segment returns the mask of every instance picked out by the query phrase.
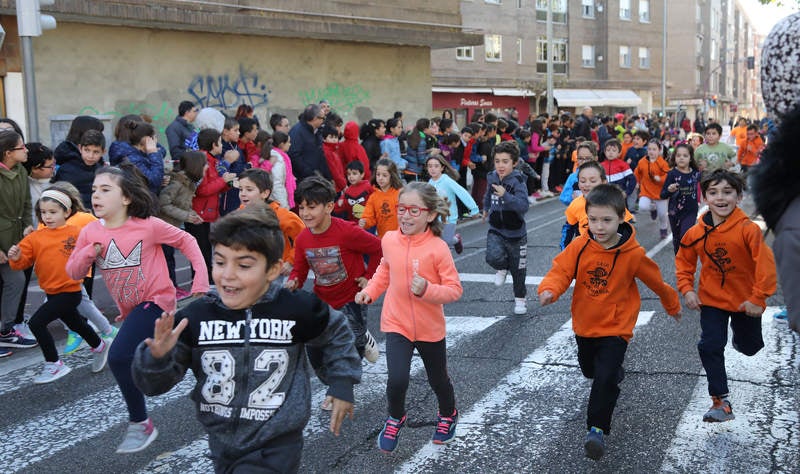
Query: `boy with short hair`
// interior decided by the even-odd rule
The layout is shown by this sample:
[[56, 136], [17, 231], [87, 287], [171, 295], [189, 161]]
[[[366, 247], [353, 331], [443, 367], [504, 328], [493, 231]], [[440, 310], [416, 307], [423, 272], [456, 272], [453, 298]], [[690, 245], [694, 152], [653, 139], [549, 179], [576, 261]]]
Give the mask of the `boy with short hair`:
[[[605, 151], [606, 160], [600, 163], [604, 169], [608, 183], [616, 185], [625, 192], [629, 210], [634, 209], [631, 201], [635, 199], [633, 194], [637, 183], [633, 172], [627, 162], [621, 158], [622, 145], [617, 139], [611, 139], [607, 141]], [[631, 223], [636, 223], [634, 219]]]
[[255, 209], [235, 212], [217, 221], [211, 231], [214, 253], [213, 279], [218, 289], [173, 315], [164, 313], [156, 322], [153, 336], [138, 345], [131, 370], [136, 384], [148, 396], [165, 393], [183, 378], [190, 367], [197, 380], [192, 395], [197, 407], [197, 416], [209, 435], [209, 446], [216, 473], [242, 469], [251, 472], [295, 472], [300, 466], [304, 429], [309, 417], [310, 386], [304, 347], [314, 347], [323, 352], [329, 390], [334, 397], [330, 429], [338, 437], [344, 416], [353, 416], [353, 385], [360, 382], [361, 366], [353, 345], [353, 337], [342, 314], [331, 309], [313, 294], [283, 290], [276, 280], [280, 274], [283, 239], [276, 217]]
[[645, 157], [647, 153], [647, 149], [646, 145], [650, 137], [649, 133], [645, 131], [636, 131], [632, 138], [632, 146], [627, 151], [624, 157], [625, 162], [628, 164], [632, 171], [635, 171], [636, 167], [641, 159]]
[[[367, 306], [354, 303], [355, 294], [365, 287], [377, 268], [382, 256], [381, 242], [379, 238], [362, 229], [355, 223], [332, 217], [336, 193], [331, 182], [320, 176], [310, 176], [299, 183], [295, 195], [299, 216], [307, 226], [295, 239], [295, 257], [294, 266], [285, 285], [291, 291], [302, 287], [311, 268], [315, 276], [313, 291], [324, 301], [345, 314], [355, 337], [355, 345], [358, 353], [372, 363], [378, 359], [377, 344], [366, 328]], [[315, 369], [321, 365], [321, 353], [309, 349], [309, 358]], [[369, 258], [365, 267], [364, 256]], [[322, 408], [328, 406], [328, 399]]]
[[605, 452], [604, 434], [610, 433], [611, 418], [620, 392], [619, 384], [624, 377], [623, 361], [640, 310], [640, 294], [634, 280], [638, 278], [659, 296], [662, 305], [670, 316], [679, 321], [681, 309], [678, 294], [663, 280], [658, 266], [636, 240], [634, 227], [623, 221], [626, 206], [624, 193], [615, 185], [601, 183], [586, 196], [586, 209], [589, 225], [589, 232], [576, 238], [554, 259], [552, 267], [538, 287], [539, 298], [542, 306], [554, 303], [558, 297], [569, 289], [571, 282], [575, 280], [572, 303], [572, 324], [578, 348], [578, 360], [582, 373], [593, 380], [587, 408], [587, 434], [584, 445], [587, 458], [598, 460]]
[[103, 160], [106, 143], [104, 135], [96, 130], [87, 130], [81, 137], [78, 148], [81, 154], [81, 160], [71, 160], [64, 163], [59, 166], [53, 181], [67, 181], [74, 185], [79, 191], [82, 202], [87, 209], [92, 209], [91, 198], [95, 172], [104, 165]]
[[694, 152], [694, 158], [698, 165], [699, 169], [705, 173], [710, 173], [718, 169], [728, 169], [736, 165], [736, 153], [728, 144], [720, 142], [720, 138], [722, 133], [722, 127], [717, 123], [709, 123], [704, 134], [704, 143], [697, 148]]
[[373, 186], [368, 180], [364, 179], [365, 175], [365, 169], [363, 163], [355, 159], [346, 165], [346, 172], [348, 185], [340, 194], [337, 200], [333, 215], [342, 219], [357, 223], [362, 216], [364, 211], [365, 205], [369, 196], [374, 190]]
[[737, 150], [737, 159], [741, 167], [742, 173], [746, 173], [749, 169], [751, 167], [758, 163], [760, 155], [764, 148], [764, 142], [758, 133], [758, 127], [752, 124], [747, 126], [744, 140]]
[[332, 125], [326, 124], [320, 128], [320, 134], [323, 139], [323, 150], [327, 165], [329, 169], [334, 182], [335, 189], [337, 193], [341, 192], [346, 186], [345, 174], [342, 165], [343, 162], [340, 150], [340, 135], [338, 129]]
[[[689, 309], [700, 309], [701, 335], [698, 344], [699, 355], [707, 375], [709, 395], [712, 399], [712, 406], [702, 419], [707, 422], [720, 422], [734, 419], [729, 394], [723, 353], [727, 342], [727, 328], [730, 320], [734, 349], [750, 357], [764, 347], [761, 330], [761, 316], [766, 306], [766, 299], [776, 291], [776, 271], [773, 253], [764, 241], [761, 229], [737, 206], [742, 198], [744, 184], [742, 179], [729, 171], [720, 169], [704, 176], [700, 184], [701, 190], [709, 209], [683, 237], [676, 258], [677, 286]], [[694, 278], [698, 257], [701, 263], [700, 280], [695, 293]]]
[[[222, 148], [221, 157], [218, 162], [218, 174], [221, 176], [227, 173], [233, 173], [237, 179], [239, 174], [249, 167], [246, 157], [238, 145], [240, 134], [240, 129], [239, 122], [233, 118], [226, 118], [221, 135]], [[238, 209], [240, 205], [239, 192], [236, 186], [236, 178], [232, 181], [229, 181], [230, 189], [221, 195], [220, 202], [220, 217]]]

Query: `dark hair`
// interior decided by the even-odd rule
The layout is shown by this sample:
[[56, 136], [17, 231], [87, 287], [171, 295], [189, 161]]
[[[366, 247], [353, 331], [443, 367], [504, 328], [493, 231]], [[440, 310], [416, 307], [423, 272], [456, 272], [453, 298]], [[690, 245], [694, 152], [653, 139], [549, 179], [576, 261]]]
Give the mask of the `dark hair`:
[[194, 103], [190, 101], [183, 101], [179, 103], [178, 111], [178, 115], [182, 117], [188, 112], [192, 110], [194, 107]]
[[269, 144], [271, 149], [272, 141], [272, 135], [268, 132], [266, 130], [260, 129], [257, 134], [253, 141], [253, 143], [257, 146], [261, 145], [262, 150], [266, 144]]
[[397, 126], [402, 123], [401, 119], [395, 118], [391, 118], [386, 121], [386, 125], [387, 129], [395, 128]]
[[81, 211], [85, 212], [85, 207], [83, 206], [79, 193], [77, 196], [72, 193], [64, 191], [65, 190], [60, 187], [52, 185], [42, 191], [46, 191], [53, 190], [61, 192], [69, 198], [71, 202], [71, 206], [69, 210], [59, 201], [53, 198], [47, 197], [40, 197], [34, 204], [34, 211], [40, 223], [42, 219], [40, 203], [44, 201], [47, 202], [53, 202], [59, 205], [59, 207], [68, 212], [67, 218], [71, 217], [78, 212]]
[[603, 183], [597, 186], [587, 194], [585, 207], [587, 214], [590, 207], [608, 206], [612, 208], [618, 217], [623, 218], [626, 210], [626, 197], [624, 191], [616, 185]]
[[261, 192], [268, 191], [272, 192], [273, 185], [270, 173], [260, 168], [249, 168], [239, 174], [239, 180], [246, 178], [253, 182], [259, 190]]
[[524, 141], [527, 138], [533, 137], [531, 131], [523, 128], [519, 128], [517, 132], [517, 136]]
[[683, 148], [687, 149], [690, 157], [690, 168], [696, 171], [698, 170], [697, 164], [694, 156], [694, 152], [693, 148], [690, 144], [686, 143], [680, 143], [675, 146], [672, 153], [670, 157], [669, 164], [672, 167], [676, 167], [675, 160], [678, 149]]
[[82, 136], [79, 144], [81, 147], [90, 146], [95, 146], [99, 147], [103, 150], [105, 150], [106, 144], [105, 135], [104, 137], [103, 133], [95, 130], [88, 130]]
[[424, 206], [431, 212], [437, 214], [436, 218], [431, 222], [426, 225], [435, 236], [441, 236], [446, 220], [450, 212], [450, 206], [446, 199], [441, 196], [433, 185], [425, 182], [417, 181], [407, 184], [400, 192], [398, 198], [406, 193], [413, 192], [417, 193]]
[[277, 131], [272, 135], [272, 146], [276, 148], [290, 140], [289, 139], [289, 135], [283, 132]]
[[23, 166], [27, 171], [29, 175], [32, 170], [44, 166], [46, 161], [54, 159], [54, 155], [52, 150], [41, 143], [36, 142], [32, 142], [25, 145], [28, 150], [28, 158], [26, 162], [22, 163]]
[[336, 113], [331, 110], [327, 115], [325, 120], [325, 124], [329, 126], [337, 127], [341, 127], [344, 123], [342, 117]]
[[362, 141], [369, 137], [376, 136], [376, 130], [380, 128], [382, 124], [385, 125], [384, 121], [379, 119], [373, 119], [363, 124], [360, 128], [359, 133], [359, 137]]
[[408, 134], [407, 141], [409, 147], [415, 149], [419, 146], [421, 141], [423, 140], [424, 130], [430, 127], [430, 120], [426, 118], [421, 118], [417, 120], [415, 127], [412, 132]]
[[79, 190], [71, 183], [67, 181], [58, 181], [51, 184], [51, 186], [47, 189], [56, 189], [68, 195], [72, 202], [72, 209], [76, 212], [88, 212], [88, 211], [83, 204]]
[[601, 180], [607, 181], [606, 173], [604, 167], [597, 161], [593, 160], [584, 163], [579, 166], [577, 170], [577, 176], [579, 177], [581, 172], [590, 169], [594, 169], [598, 171], [600, 176]]
[[319, 115], [321, 111], [321, 107], [316, 104], [308, 104], [298, 118], [301, 121], [305, 122], [309, 122], [315, 119]]
[[720, 135], [722, 135], [722, 126], [718, 123], [714, 122], [707, 124], [705, 131], [706, 132], [709, 130], [715, 130]]
[[204, 168], [208, 161], [205, 153], [198, 151], [186, 151], [181, 156], [179, 162], [180, 168], [189, 179], [194, 182], [200, 181], [204, 175]]
[[604, 149], [608, 148], [609, 147], [616, 148], [620, 153], [622, 149], [622, 145], [618, 139], [614, 138], [613, 138], [611, 139], [610, 139], [605, 142]]
[[230, 117], [226, 117], [224, 121], [223, 129], [226, 130], [231, 130], [234, 128], [239, 126], [239, 121], [235, 118]]
[[247, 117], [242, 117], [238, 119], [239, 128], [242, 134], [252, 131], [253, 127], [258, 125], [255, 119]]
[[130, 137], [132, 129], [128, 125], [133, 122], [140, 123], [144, 122], [143, 118], [139, 115], [135, 114], [129, 114], [120, 118], [117, 123], [114, 130], [114, 136], [117, 141], [126, 142], [130, 142]]
[[498, 117], [496, 114], [489, 112], [484, 115], [484, 122], [487, 123], [493, 123], [498, 121]]
[[130, 131], [128, 142], [132, 145], [139, 145], [145, 137], [151, 137], [155, 136], [155, 129], [151, 124], [144, 122], [128, 122], [127, 127]]
[[441, 118], [437, 116], [430, 118], [430, 120], [432, 124], [436, 124], [437, 126], [438, 127], [441, 121]]
[[198, 133], [197, 138], [198, 149], [205, 151], [210, 152], [217, 143], [221, 137], [221, 133], [214, 129], [203, 129]]
[[459, 135], [455, 133], [449, 133], [442, 138], [442, 143], [446, 145], [457, 145], [460, 141], [461, 139]]
[[498, 119], [496, 125], [497, 129], [501, 131], [503, 131], [508, 128], [508, 123], [506, 120], [502, 119]]
[[20, 127], [17, 123], [17, 122], [12, 119], [4, 117], [0, 119], [0, 123], [6, 123], [10, 125], [16, 133], [17, 133], [22, 137], [24, 142], [24, 135]]
[[644, 141], [646, 143], [650, 140], [651, 136], [648, 132], [643, 130], [638, 130], [634, 135], [634, 137], [638, 137]]
[[315, 204], [326, 205], [335, 201], [337, 193], [331, 182], [322, 176], [316, 174], [307, 177], [298, 184], [295, 193], [295, 202], [299, 204], [305, 201], [308, 204]]
[[724, 181], [736, 190], [737, 195], [741, 196], [745, 186], [744, 180], [739, 175], [723, 169], [718, 169], [712, 172], [704, 174], [700, 183], [701, 190], [704, 198], [709, 187]]
[[371, 181], [373, 185], [377, 185], [376, 177], [377, 171], [378, 166], [385, 166], [389, 172], [390, 178], [390, 187], [395, 189], [399, 189], [403, 187], [403, 183], [400, 177], [399, 171], [395, 162], [390, 159], [386, 158], [382, 158], [377, 161], [375, 165], [375, 173], [373, 173]]
[[72, 121], [65, 140], [74, 144], [78, 144], [83, 134], [88, 130], [96, 130], [101, 132], [105, 129], [103, 123], [98, 119], [94, 117], [85, 115], [75, 117]]
[[338, 140], [339, 136], [339, 130], [330, 124], [326, 123], [322, 125], [320, 131], [320, 135], [324, 138], [331, 136], [335, 136]]
[[[241, 104], [237, 109], [234, 118], [239, 119], [247, 117], [248, 118], [248, 114], [253, 113], [254, 111], [253, 107], [247, 104]], [[241, 123], [240, 126], [241, 128]]]
[[14, 131], [10, 130], [4, 130], [0, 132], [0, 162], [5, 160], [5, 156], [6, 152], [11, 152], [23, 138], [18, 134]]
[[211, 225], [209, 239], [212, 245], [219, 245], [235, 249], [246, 249], [264, 255], [267, 263], [267, 270], [279, 262], [283, 254], [284, 240], [277, 215], [269, 206], [257, 206], [250, 208], [235, 211], [221, 218]]
[[120, 186], [123, 196], [129, 199], [130, 203], [127, 208], [127, 215], [133, 217], [145, 219], [157, 213], [157, 205], [155, 198], [149, 189], [147, 179], [136, 166], [126, 161], [122, 161], [118, 166], [105, 166], [98, 169], [95, 174], [95, 178], [102, 174], [109, 174], [115, 177], [118, 185]]
[[449, 118], [442, 118], [439, 124], [440, 130], [444, 131], [449, 128], [453, 125], [453, 120]]
[[276, 131], [276, 127], [280, 125], [280, 124], [286, 116], [281, 114], [275, 113], [274, 113], [270, 116], [269, 123], [269, 124], [273, 131]]
[[758, 128], [755, 124], [751, 124], [747, 126], [746, 130], [750, 131], [751, 130], [757, 132], [758, 132]]
[[403, 112], [401, 111], [395, 111], [393, 115], [393, 118], [396, 119], [402, 119], [403, 115]]
[[475, 135], [476, 133], [476, 131], [472, 124], [468, 125], [463, 126], [460, 132], [461, 134], [466, 133], [470, 133], [471, 135]]
[[503, 141], [495, 146], [494, 151], [495, 156], [500, 153], [504, 153], [510, 155], [512, 160], [512, 163], [515, 164], [518, 162], [520, 154], [519, 145], [514, 141]]
[[355, 170], [364, 175], [365, 171], [363, 164], [360, 160], [353, 160], [346, 165], [346, 170]]
[[447, 119], [452, 121], [454, 116], [453, 115], [453, 111], [450, 109], [447, 109], [443, 110], [441, 117], [443, 120]]

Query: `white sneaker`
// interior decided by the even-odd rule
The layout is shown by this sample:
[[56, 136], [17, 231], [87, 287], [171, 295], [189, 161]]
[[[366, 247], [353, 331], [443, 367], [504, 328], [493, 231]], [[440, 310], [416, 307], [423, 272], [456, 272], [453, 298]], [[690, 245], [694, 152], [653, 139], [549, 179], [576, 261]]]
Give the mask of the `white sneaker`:
[[533, 205], [534, 204], [536, 203], [536, 198], [532, 195], [528, 197], [529, 204]]
[[14, 328], [17, 333], [24, 338], [31, 339], [35, 340], [35, 336], [31, 333], [26, 318], [25, 322], [14, 325]]
[[505, 283], [508, 270], [498, 270], [496, 273], [494, 283], [498, 287], [503, 285]]
[[33, 381], [34, 384], [43, 384], [52, 382], [68, 374], [72, 369], [63, 363], [64, 362], [60, 360], [56, 362], [45, 362], [43, 370], [40, 375], [36, 376]]
[[92, 365], [91, 372], [96, 373], [102, 371], [105, 366], [107, 362], [108, 355], [110, 346], [110, 342], [105, 340], [106, 339], [101, 338], [101, 346], [95, 349], [91, 349], [92, 355]]
[[364, 349], [364, 357], [371, 363], [375, 363], [378, 359], [380, 354], [377, 345], [377, 343], [374, 338], [369, 331], [366, 331], [366, 336], [367, 340]]
[[519, 315], [523, 315], [527, 314], [526, 302], [525, 298], [515, 298], [515, 301], [514, 314]]
[[152, 420], [149, 418], [143, 422], [129, 422], [126, 433], [122, 442], [117, 448], [116, 453], [133, 453], [144, 450], [158, 437], [158, 431], [154, 426]]

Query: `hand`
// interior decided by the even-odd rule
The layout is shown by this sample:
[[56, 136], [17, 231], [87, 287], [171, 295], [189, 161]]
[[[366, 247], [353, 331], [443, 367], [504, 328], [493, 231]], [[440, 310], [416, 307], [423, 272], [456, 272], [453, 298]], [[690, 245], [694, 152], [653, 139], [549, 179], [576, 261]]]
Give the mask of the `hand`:
[[469, 162], [468, 165], [467, 165], [470, 170], [472, 170], [476, 169], [476, 164], [472, 162]]
[[365, 228], [367, 223], [366, 219], [362, 218], [358, 220], [358, 225], [363, 228]]
[[439, 155], [441, 154], [441, 150], [438, 148], [434, 148], [430, 149], [430, 155], [433, 156]]
[[496, 196], [500, 197], [504, 196], [506, 192], [505, 188], [501, 185], [496, 184], [492, 184], [493, 192]]
[[482, 214], [482, 222], [484, 222], [485, 223], [488, 216], [488, 211], [484, 210]]
[[678, 312], [674, 314], [670, 314], [669, 316], [673, 318], [677, 322], [679, 322], [681, 320], [682, 316], [681, 312], [679, 310]]
[[222, 175], [223, 180], [227, 183], [230, 183], [237, 179], [237, 175], [231, 172], [227, 172]]
[[411, 285], [411, 290], [414, 295], [418, 296], [422, 296], [427, 288], [428, 284], [427, 280], [420, 276], [415, 272], [412, 278]]
[[347, 414], [352, 421], [354, 417], [353, 403], [347, 402], [333, 397], [333, 407], [331, 415], [330, 430], [335, 436], [339, 436], [342, 422]]
[[166, 187], [170, 182], [171, 178], [170, 175], [167, 175], [165, 174], [162, 179], [161, 187]]
[[154, 358], [158, 359], [162, 358], [173, 349], [181, 332], [185, 329], [188, 323], [188, 319], [182, 319], [177, 326], [174, 327], [174, 313], [164, 313], [155, 321], [154, 334], [152, 338], [148, 338], [144, 341]]
[[[761, 307], [748, 301], [744, 301], [739, 307], [739, 310], [745, 312], [748, 316], [753, 317], [760, 317], [765, 309]], [[10, 257], [10, 250], [9, 252], [9, 259]]]
[[367, 278], [363, 277], [359, 277], [354, 279], [360, 289], [362, 289], [366, 287], [368, 283], [368, 282]]
[[34, 229], [32, 226], [28, 226], [24, 228], [23, 232], [23, 236], [26, 236], [34, 231]]
[[16, 261], [20, 258], [21, 254], [21, 252], [20, 248], [16, 245], [12, 245], [9, 249], [7, 253], [7, 259], [12, 261]]
[[191, 211], [187, 220], [189, 222], [193, 224], [198, 225], [203, 223], [203, 218], [193, 211]]
[[373, 301], [372, 300], [368, 294], [364, 291], [359, 291], [355, 296], [354, 301], [358, 304], [369, 304]]
[[678, 185], [677, 183], [673, 183], [668, 186], [668, 191], [673, 193], [677, 191], [678, 189]]
[[699, 310], [702, 303], [701, 302], [696, 292], [692, 291], [688, 291], [688, 292], [684, 294], [684, 300], [687, 307], [693, 310]]
[[291, 272], [293, 268], [292, 264], [288, 262], [283, 262], [281, 267], [280, 274], [284, 276], [288, 276]]
[[226, 151], [223, 157], [224, 160], [229, 163], [233, 163], [239, 159], [239, 152], [234, 149], [233, 149]]
[[0, 251], [0, 264], [5, 264], [9, 261], [8, 260], [6, 253], [1, 250]]
[[285, 283], [284, 284], [284, 288], [288, 289], [292, 291], [296, 290], [298, 286], [298, 282], [297, 279], [287, 279]]
[[157, 152], [158, 151], [156, 138], [151, 136], [149, 136], [144, 138], [145, 142], [145, 149], [148, 154]]
[[539, 294], [539, 298], [540, 304], [541, 306], [545, 306], [553, 303], [555, 299], [554, 296], [551, 291], [547, 290], [546, 290]]
[[658, 183], [660, 183], [662, 180], [661, 176], [655, 175], [657, 176], [653, 176], [653, 180]]
[[103, 251], [103, 245], [99, 243], [94, 243], [93, 245], [95, 253], [96, 258], [97, 257], [101, 255]]

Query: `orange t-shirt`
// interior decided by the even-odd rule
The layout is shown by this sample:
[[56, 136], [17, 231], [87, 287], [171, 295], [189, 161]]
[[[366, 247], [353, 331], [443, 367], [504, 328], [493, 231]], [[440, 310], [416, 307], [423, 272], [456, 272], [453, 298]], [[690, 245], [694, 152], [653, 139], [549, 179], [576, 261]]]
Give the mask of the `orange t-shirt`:
[[669, 165], [660, 155], [655, 162], [651, 162], [648, 158], [644, 158], [639, 161], [634, 173], [639, 184], [640, 188], [639, 195], [654, 200], [660, 200], [660, 195], [664, 182], [666, 176], [670, 169]]
[[633, 147], [633, 143], [624, 143], [624, 141], [621, 145], [621, 150], [620, 159], [624, 160], [628, 150], [632, 147]]

